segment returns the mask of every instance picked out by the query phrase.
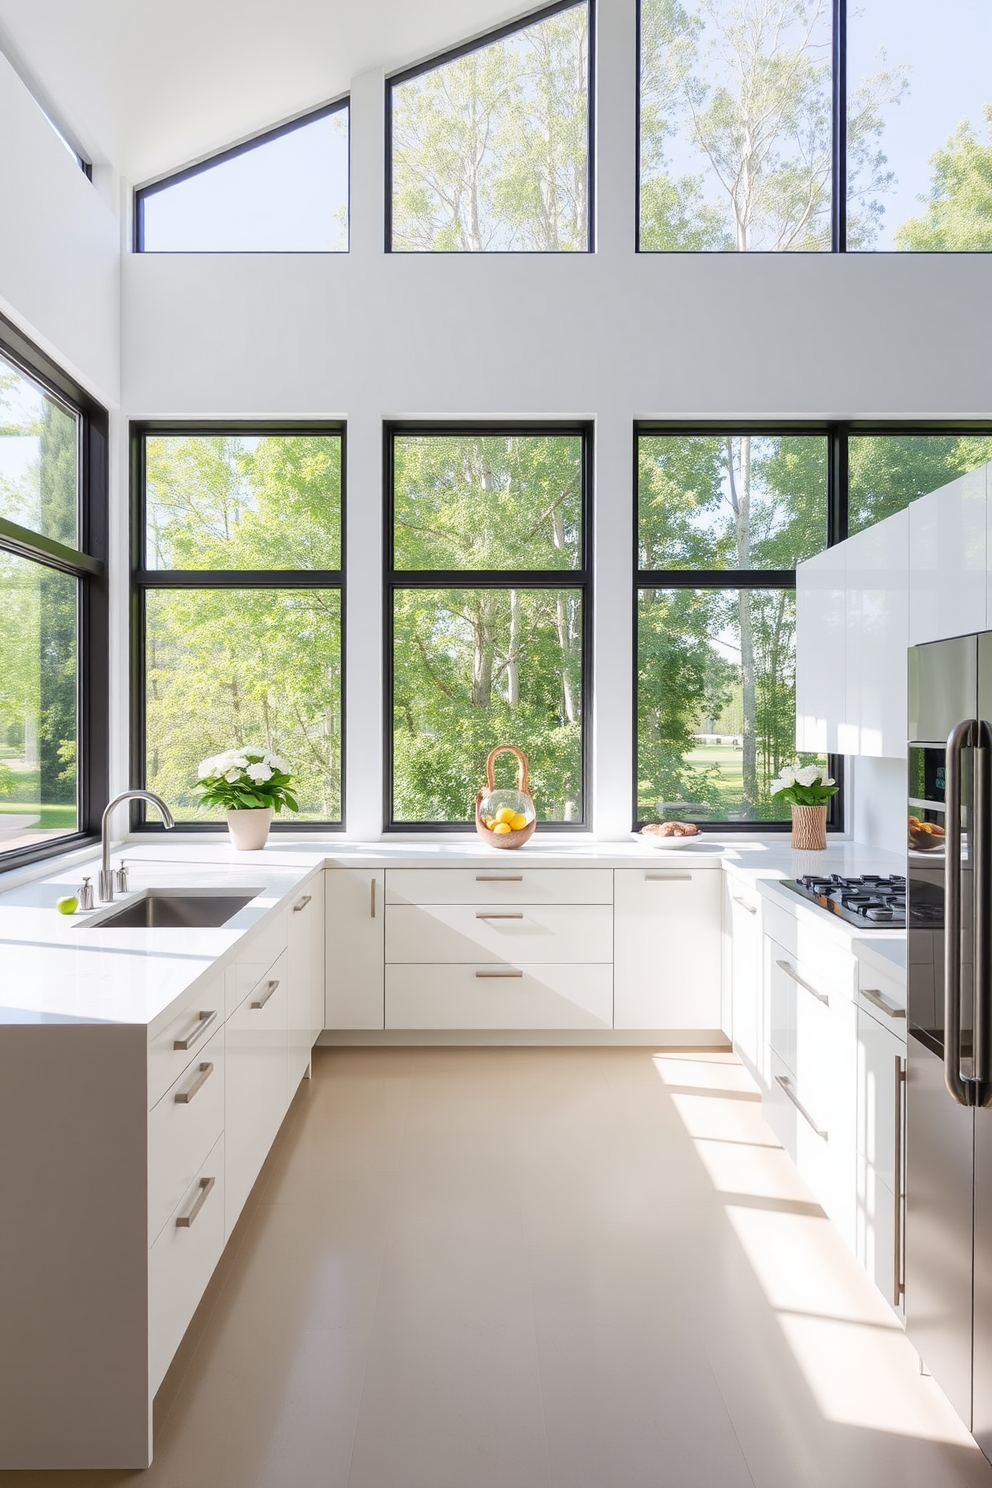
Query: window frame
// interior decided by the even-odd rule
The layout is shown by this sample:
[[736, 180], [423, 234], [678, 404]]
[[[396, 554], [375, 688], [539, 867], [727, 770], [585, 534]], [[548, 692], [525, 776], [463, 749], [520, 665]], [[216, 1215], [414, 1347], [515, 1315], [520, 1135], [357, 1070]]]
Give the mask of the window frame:
[[[592, 420], [491, 421], [481, 420], [461, 421], [400, 420], [383, 423], [383, 546], [382, 589], [383, 611], [383, 778], [382, 811], [383, 834], [475, 834], [475, 823], [469, 818], [459, 822], [398, 822], [393, 817], [394, 644], [394, 594], [397, 590], [490, 589], [578, 589], [582, 594], [581, 735], [581, 809], [576, 821], [540, 823], [542, 832], [587, 833], [591, 825], [592, 790], [593, 660], [593, 584], [592, 551], [594, 426]], [[457, 569], [395, 569], [394, 564], [394, 452], [396, 436], [413, 434], [464, 436], [495, 434], [530, 436], [572, 434], [582, 440], [581, 539], [582, 567], [575, 569], [487, 570]]]
[[[129, 644], [130, 670], [130, 779], [133, 788], [146, 787], [146, 594], [159, 589], [299, 590], [312, 589], [336, 590], [340, 594], [341, 678], [341, 818], [338, 822], [272, 819], [271, 831], [276, 834], [337, 834], [346, 831], [347, 775], [347, 605], [346, 601], [347, 427], [343, 421], [191, 420], [135, 420], [130, 423], [130, 593]], [[340, 569], [151, 569], [143, 568], [147, 527], [146, 440], [157, 435], [198, 437], [263, 435], [292, 437], [337, 435], [341, 442]], [[130, 830], [136, 834], [158, 834], [166, 830], [160, 820], [150, 815], [144, 800], [130, 804]], [[215, 834], [227, 831], [224, 821], [178, 823], [181, 833]]]
[[102, 812], [109, 798], [109, 617], [107, 571], [108, 537], [108, 412], [4, 316], [0, 314], [0, 355], [78, 418], [78, 547], [73, 548], [0, 517], [0, 549], [31, 562], [73, 576], [78, 583], [76, 697], [77, 715], [76, 831], [18, 848], [0, 849], [0, 874], [98, 842]]
[[[848, 164], [847, 128], [848, 86], [848, 0], [831, 0], [831, 132], [830, 247], [823, 250], [789, 250], [789, 256], [821, 257], [835, 253], [882, 257], [887, 256], [912, 257], [917, 255], [894, 249], [850, 249], [847, 242]], [[776, 249], [749, 250], [745, 255], [733, 249], [715, 250], [672, 249], [668, 250], [645, 248], [641, 241], [641, 198], [642, 184], [641, 161], [643, 76], [642, 61], [642, 14], [645, 0], [636, 0], [635, 193], [634, 247], [636, 253], [651, 256], [773, 256]], [[956, 250], [928, 250], [934, 253], [951, 253]], [[980, 256], [981, 250], [971, 250]]]
[[[561, 253], [573, 258], [596, 252], [596, 197], [595, 184], [597, 0], [556, 0], [549, 4], [385, 77], [384, 180], [384, 253], [414, 258], [452, 255], [473, 258], [528, 256], [543, 257]], [[584, 3], [588, 13], [589, 37], [587, 67], [586, 191], [587, 197], [587, 229], [585, 249], [577, 253], [561, 250], [525, 249], [500, 249], [476, 253], [461, 249], [430, 250], [428, 254], [393, 248], [393, 93], [397, 86], [503, 39], [564, 11]]]
[[[184, 254], [264, 256], [267, 252], [291, 256], [342, 256], [350, 252], [351, 226], [351, 143], [350, 92], [336, 99], [263, 131], [180, 169], [154, 179], [133, 190], [132, 230], [132, 253], [179, 256]], [[248, 153], [256, 148], [343, 110], [349, 111], [347, 189], [347, 241], [344, 250], [301, 249], [297, 250], [223, 249], [147, 249], [144, 244], [144, 204], [148, 197], [156, 195], [172, 186], [207, 172], [214, 167]]]

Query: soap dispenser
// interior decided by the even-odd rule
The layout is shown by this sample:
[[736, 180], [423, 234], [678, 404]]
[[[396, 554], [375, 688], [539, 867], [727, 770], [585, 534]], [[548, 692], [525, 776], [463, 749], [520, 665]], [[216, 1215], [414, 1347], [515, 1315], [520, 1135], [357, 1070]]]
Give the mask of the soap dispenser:
[[90, 877], [85, 877], [81, 887], [77, 890], [78, 909], [83, 911], [92, 910], [94, 907], [94, 893]]

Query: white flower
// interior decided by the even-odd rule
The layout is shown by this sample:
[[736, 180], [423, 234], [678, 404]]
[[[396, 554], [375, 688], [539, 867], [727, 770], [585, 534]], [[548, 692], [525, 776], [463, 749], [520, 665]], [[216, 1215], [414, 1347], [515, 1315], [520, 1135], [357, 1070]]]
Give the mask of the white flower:
[[263, 762], [248, 765], [247, 769], [247, 773], [250, 779], [259, 782], [263, 782], [271, 779], [273, 772], [268, 765]]
[[237, 769], [228, 769], [223, 778], [229, 783], [235, 783], [239, 780], [241, 772]]
[[833, 777], [826, 777], [823, 783], [826, 786], [831, 786], [836, 783]]
[[198, 779], [204, 779], [209, 777], [215, 773], [216, 765], [216, 759], [213, 757], [202, 760], [198, 767]]
[[783, 788], [791, 786], [795, 784], [797, 779], [797, 773], [795, 767], [789, 766], [787, 767], [782, 767], [779, 773], [779, 778], [782, 783]]
[[247, 746], [239, 752], [250, 760], [255, 760], [260, 761], [266, 759], [266, 752], [261, 746]]
[[798, 783], [805, 787], [811, 787], [820, 782], [821, 776], [821, 769], [817, 766], [812, 765], [799, 769], [796, 773], [796, 778]]
[[288, 774], [289, 766], [282, 758], [275, 754], [269, 753], [264, 758], [264, 762], [272, 767], [273, 770]]

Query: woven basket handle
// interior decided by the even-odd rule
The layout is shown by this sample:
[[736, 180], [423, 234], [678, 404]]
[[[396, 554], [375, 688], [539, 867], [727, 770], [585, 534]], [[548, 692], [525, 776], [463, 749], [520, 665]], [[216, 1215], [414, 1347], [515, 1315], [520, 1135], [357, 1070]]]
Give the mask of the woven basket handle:
[[516, 757], [518, 766], [517, 775], [517, 789], [525, 794], [530, 795], [529, 784], [528, 766], [526, 757], [522, 750], [510, 744], [503, 744], [493, 749], [488, 756], [486, 763], [486, 775], [487, 789], [490, 794], [496, 789], [494, 777], [494, 761], [502, 753], [511, 753]]

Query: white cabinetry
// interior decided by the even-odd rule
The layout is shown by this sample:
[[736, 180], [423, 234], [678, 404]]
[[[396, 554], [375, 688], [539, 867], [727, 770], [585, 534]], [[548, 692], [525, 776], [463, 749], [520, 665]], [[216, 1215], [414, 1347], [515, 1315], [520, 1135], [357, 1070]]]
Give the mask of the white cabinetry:
[[309, 1073], [312, 1046], [324, 1026], [324, 955], [323, 951], [324, 903], [322, 874], [318, 873], [305, 884], [293, 898], [288, 913], [288, 1101], [292, 1099], [301, 1078]]
[[724, 924], [726, 941], [725, 972], [729, 997], [729, 1014], [723, 1027], [731, 1038], [735, 1052], [764, 1088], [768, 1079], [765, 1045], [765, 1024], [762, 967], [761, 896], [750, 880], [724, 872]]
[[909, 508], [910, 644], [915, 645], [986, 629], [988, 576], [987, 567], [987, 488], [988, 466], [984, 466], [913, 502]]
[[797, 570], [796, 625], [796, 742], [798, 750], [815, 753], [842, 752], [837, 737], [847, 722], [846, 671], [846, 610], [844, 545], [838, 545], [799, 565]]
[[384, 894], [385, 876], [383, 869], [333, 868], [326, 871], [325, 918], [325, 1003], [324, 1026], [330, 1029], [384, 1029]]
[[613, 874], [607, 869], [534, 869], [513, 865], [483, 869], [387, 870], [385, 930], [385, 1025], [387, 1029], [565, 1029], [610, 1028], [613, 1020]]
[[853, 1252], [856, 1248], [855, 1195], [856, 1167], [857, 1049], [856, 957], [816, 931], [808, 922], [773, 904], [765, 904], [764, 979], [768, 994], [768, 1057], [770, 1078], [762, 1107], [767, 1119], [813, 1192]]
[[[320, 910], [324, 889], [319, 873], [262, 927], [244, 938], [227, 968], [201, 978], [147, 1026], [96, 1021], [0, 1024], [0, 1469], [134, 1469], [149, 1465], [153, 1399], [286, 1113], [297, 1080], [289, 1078], [291, 1001], [295, 1066], [299, 1068], [321, 1021], [319, 922], [292, 908], [309, 894]], [[287, 948], [287, 914], [293, 924]]]
[[710, 868], [673, 867], [620, 869], [615, 872], [614, 1025], [617, 1029], [712, 1029], [720, 1026], [721, 966], [720, 962], [722, 874]]
[[866, 756], [904, 758], [906, 745], [907, 690], [906, 650], [909, 643], [909, 598], [908, 567], [910, 514], [907, 509], [851, 537], [845, 544], [846, 586], [845, 716], [838, 728], [838, 752]]
[[857, 1251], [860, 1261], [891, 1307], [901, 1312], [903, 1271], [905, 1079], [906, 1061], [904, 988], [863, 961], [859, 963], [858, 1066], [857, 1189]]

